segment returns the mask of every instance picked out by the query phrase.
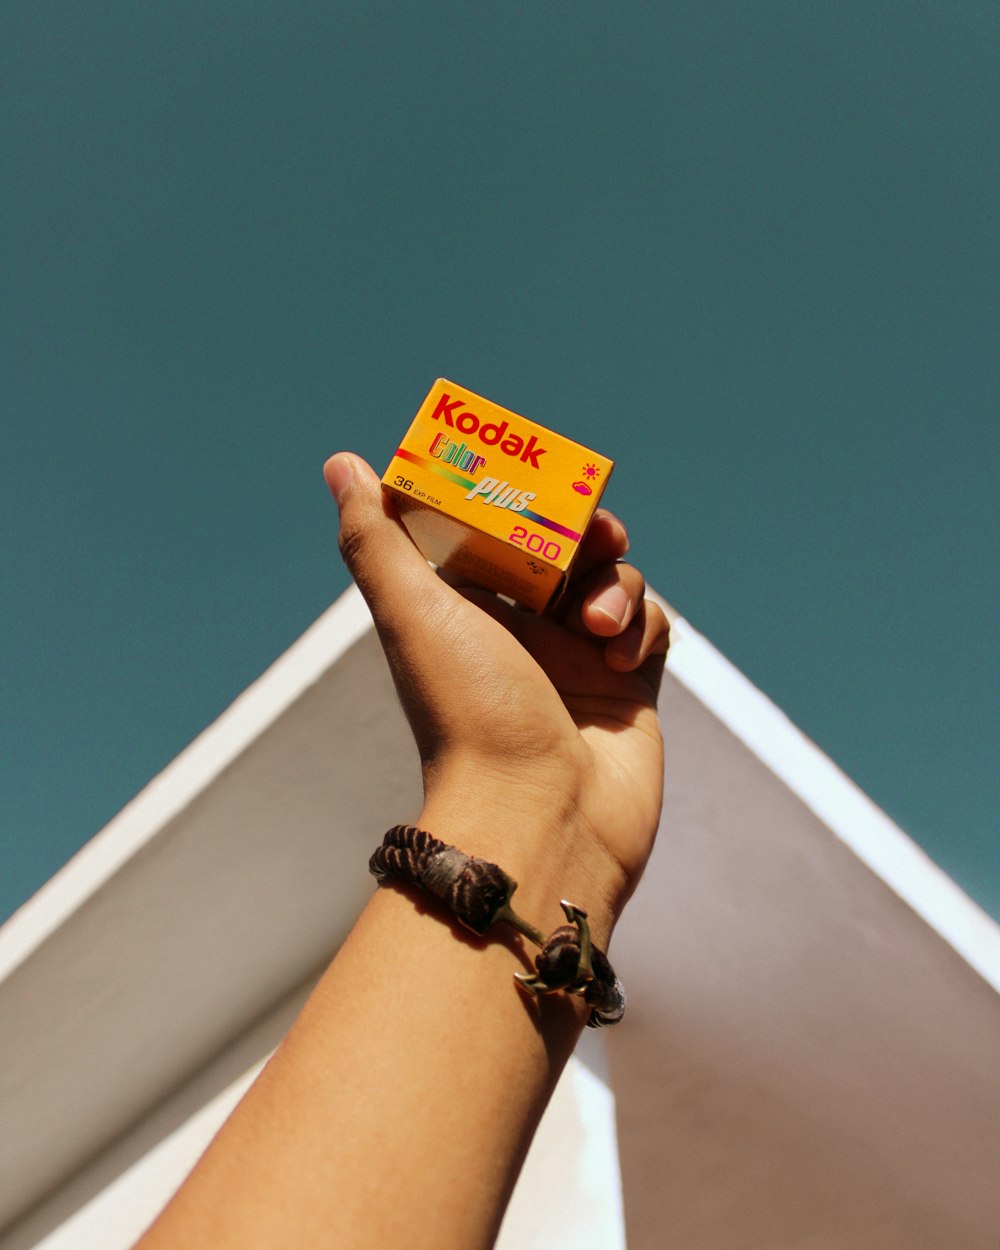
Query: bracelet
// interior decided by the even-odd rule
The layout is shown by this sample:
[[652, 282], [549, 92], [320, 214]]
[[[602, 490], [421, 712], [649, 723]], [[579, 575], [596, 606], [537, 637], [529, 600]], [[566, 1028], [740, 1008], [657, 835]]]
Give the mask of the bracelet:
[[521, 989], [537, 995], [561, 991], [582, 996], [590, 1007], [589, 1028], [617, 1023], [625, 1013], [625, 991], [604, 952], [592, 944], [586, 911], [569, 902], [560, 901], [568, 922], [547, 937], [512, 910], [510, 900], [518, 883], [494, 863], [470, 856], [412, 825], [398, 825], [389, 830], [369, 860], [369, 869], [380, 884], [388, 878], [400, 878], [422, 887], [444, 903], [459, 922], [481, 936], [497, 923], [507, 923], [542, 950], [535, 959], [535, 974], [517, 973], [513, 975]]

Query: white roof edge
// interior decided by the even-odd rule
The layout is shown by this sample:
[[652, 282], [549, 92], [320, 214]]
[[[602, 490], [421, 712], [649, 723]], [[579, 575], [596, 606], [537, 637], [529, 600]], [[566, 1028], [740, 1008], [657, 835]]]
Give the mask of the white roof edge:
[[[647, 592], [667, 610], [672, 626], [669, 670], [701, 702], [866, 864], [998, 992], [1000, 988], [1000, 928], [800, 730], [700, 633], [653, 592]], [[0, 981], [21, 964], [163, 826], [180, 812], [369, 629], [372, 618], [353, 584], [253, 683], [0, 928]]]
[[671, 612], [670, 672], [778, 777], [832, 832], [999, 993], [1000, 989], [1000, 927], [758, 689], [683, 618]]
[[183, 809], [343, 655], [371, 626], [371, 617], [357, 588], [352, 585], [250, 686], [135, 796], [124, 808], [0, 927], [0, 981], [12, 973], [132, 856]]

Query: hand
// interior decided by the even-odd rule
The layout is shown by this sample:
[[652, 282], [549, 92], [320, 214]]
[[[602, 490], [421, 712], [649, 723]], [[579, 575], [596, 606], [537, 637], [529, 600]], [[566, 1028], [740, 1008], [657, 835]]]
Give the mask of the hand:
[[[516, 940], [475, 941], [448, 923], [429, 923], [425, 904], [392, 890], [376, 890], [310, 997], [289, 1034], [141, 1245], [143, 1250], [209, 1245], [218, 1248], [404, 1245], [420, 1250], [482, 1250], [494, 1244], [501, 1218], [535, 1126], [591, 1010], [577, 995], [525, 996], [514, 987], [510, 973], [532, 965]], [[557, 902], [564, 897], [587, 910], [595, 941], [605, 949], [615, 920], [646, 863], [658, 821], [662, 779], [661, 744], [655, 702], [669, 635], [661, 609], [645, 600], [639, 572], [617, 561], [629, 546], [623, 526], [606, 512], [597, 517], [586, 535], [560, 616], [534, 617], [477, 588], [452, 586], [433, 572], [406, 535], [372, 470], [357, 457], [341, 453], [326, 464], [326, 477], [341, 509], [341, 549], [372, 613], [424, 764], [425, 802], [418, 824], [465, 851], [499, 863], [521, 883], [514, 905], [545, 934], [565, 921]], [[391, 1178], [392, 1202], [385, 1202], [385, 1177]]]
[[559, 616], [535, 616], [475, 587], [456, 587], [434, 573], [409, 539], [372, 469], [356, 456], [342, 453], [328, 460], [324, 473], [341, 510], [340, 551], [370, 608], [404, 708], [416, 738], [424, 772], [425, 804], [419, 823], [468, 852], [493, 859], [522, 882], [521, 901], [534, 881], [539, 899], [568, 897], [589, 909], [594, 930], [605, 938], [646, 865], [657, 826], [662, 795], [662, 746], [655, 703], [668, 642], [668, 625], [660, 607], [645, 599], [642, 574], [617, 560], [629, 549], [625, 528], [610, 513], [599, 512], [586, 535]]

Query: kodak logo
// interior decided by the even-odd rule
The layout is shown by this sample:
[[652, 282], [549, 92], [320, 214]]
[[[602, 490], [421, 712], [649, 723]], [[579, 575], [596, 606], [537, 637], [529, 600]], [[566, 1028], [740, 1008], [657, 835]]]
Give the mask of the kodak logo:
[[503, 453], [518, 458], [526, 464], [539, 469], [538, 457], [544, 454], [546, 449], [538, 445], [536, 436], [532, 433], [526, 442], [520, 435], [509, 433], [509, 423], [505, 420], [495, 423], [483, 423], [475, 413], [469, 410], [459, 412], [464, 406], [464, 401], [457, 399], [453, 400], [448, 393], [442, 393], [431, 419], [442, 421], [451, 428], [456, 428], [466, 435], [474, 435], [487, 446], [498, 446]]

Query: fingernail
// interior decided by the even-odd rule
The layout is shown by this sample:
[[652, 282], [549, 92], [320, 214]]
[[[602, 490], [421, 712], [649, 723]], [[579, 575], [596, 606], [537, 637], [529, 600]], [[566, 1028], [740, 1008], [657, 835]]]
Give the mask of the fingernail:
[[324, 475], [329, 488], [339, 506], [343, 497], [354, 481], [354, 470], [351, 458], [343, 454], [337, 454], [329, 459], [324, 466]]
[[589, 604], [590, 608], [607, 616], [620, 628], [624, 623], [630, 608], [630, 600], [624, 588], [619, 585], [615, 585], [604, 590]]

